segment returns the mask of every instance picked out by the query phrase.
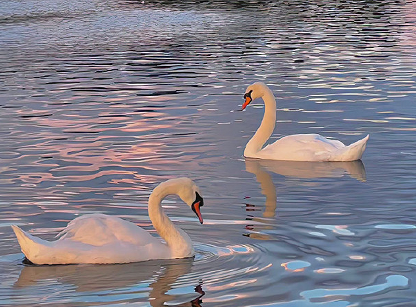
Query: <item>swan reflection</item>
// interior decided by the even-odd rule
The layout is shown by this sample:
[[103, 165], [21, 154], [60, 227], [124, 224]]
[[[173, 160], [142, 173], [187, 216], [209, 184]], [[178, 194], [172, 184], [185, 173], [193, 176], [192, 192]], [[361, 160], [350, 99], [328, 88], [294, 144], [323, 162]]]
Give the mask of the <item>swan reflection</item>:
[[13, 285], [18, 288], [23, 287], [35, 286], [42, 281], [49, 280], [60, 283], [75, 286], [76, 292], [83, 292], [112, 291], [118, 289], [123, 289], [123, 293], [128, 293], [130, 288], [132, 294], [136, 293], [139, 299], [144, 297], [140, 293], [148, 293], [148, 298], [150, 306], [165, 306], [165, 304], [174, 301], [177, 305], [179, 302], [183, 306], [198, 306], [202, 303], [201, 298], [205, 293], [202, 289], [201, 283], [197, 283], [194, 288], [194, 292], [183, 294], [175, 295], [167, 293], [173, 288], [173, 284], [181, 277], [190, 273], [193, 263], [193, 258], [188, 258], [184, 259], [179, 259], [163, 261], [149, 261], [145, 263], [138, 263], [107, 265], [55, 265], [35, 266], [37, 265], [24, 266], [17, 281]]
[[255, 217], [250, 213], [259, 209], [255, 205], [248, 203], [245, 204], [247, 213], [247, 220], [263, 223], [264, 224], [247, 225], [246, 229], [252, 232], [245, 235], [251, 238], [266, 240], [270, 239], [269, 235], [253, 231], [265, 230], [274, 228], [267, 222], [275, 217], [277, 205], [277, 196], [276, 189], [271, 176], [270, 172], [282, 175], [286, 177], [309, 178], [341, 177], [347, 174], [352, 177], [362, 182], [366, 182], [366, 175], [364, 166], [361, 160], [350, 162], [312, 162], [280, 161], [255, 159], [245, 158], [246, 171], [255, 175], [257, 181], [260, 185], [262, 193], [266, 198], [264, 211], [261, 217]]
[[265, 170], [288, 177], [307, 178], [342, 177], [347, 174], [351, 177], [363, 182], [366, 182], [366, 174], [364, 166], [361, 160], [349, 162], [311, 162], [289, 161], [261, 160], [259, 159], [245, 159], [246, 170], [251, 173], [256, 174], [256, 171], [262, 168]]

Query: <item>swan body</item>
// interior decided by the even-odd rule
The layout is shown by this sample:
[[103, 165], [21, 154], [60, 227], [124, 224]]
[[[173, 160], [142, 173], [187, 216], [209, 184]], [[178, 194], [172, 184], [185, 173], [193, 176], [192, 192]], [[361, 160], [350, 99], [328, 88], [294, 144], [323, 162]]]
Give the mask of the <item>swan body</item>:
[[244, 96], [245, 100], [241, 110], [244, 110], [251, 101], [257, 98], [262, 98], [265, 105], [265, 111], [263, 119], [260, 126], [254, 135], [247, 144], [244, 153], [245, 157], [261, 159], [296, 161], [353, 161], [361, 159], [366, 146], [369, 135], [358, 141], [346, 147], [341, 141], [328, 139], [318, 134], [299, 134], [286, 136], [263, 148], [263, 146], [272, 134], [275, 127], [276, 117], [276, 101], [270, 89], [264, 83], [258, 82], [248, 87]]
[[176, 194], [196, 213], [202, 225], [203, 222], [200, 209], [203, 204], [203, 200], [199, 193], [198, 187], [189, 178], [177, 178], [162, 183], [154, 189], [149, 198], [148, 210], [150, 218], [154, 227], [165, 242], [151, 235], [145, 230], [133, 223], [116, 217], [103, 214], [88, 214], [72, 220], [62, 232], [58, 234], [59, 239], [51, 242], [36, 237], [22, 230], [18, 226], [12, 225], [22, 251], [28, 260], [35, 264], [69, 264], [92, 263], [99, 264], [139, 262], [154, 259], [167, 259], [192, 257], [194, 253], [193, 245], [189, 236], [182, 230], [174, 225], [164, 212], [161, 206], [161, 202], [167, 195]]

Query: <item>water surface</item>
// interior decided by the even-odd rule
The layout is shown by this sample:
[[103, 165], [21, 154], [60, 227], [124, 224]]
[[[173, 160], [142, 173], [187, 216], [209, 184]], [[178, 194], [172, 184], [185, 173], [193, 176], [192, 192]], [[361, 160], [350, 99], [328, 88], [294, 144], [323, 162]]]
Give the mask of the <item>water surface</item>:
[[[416, 306], [415, 282], [416, 256], [415, 174], [416, 86], [416, 4], [412, 1], [301, 2], [297, 1], [260, 2], [130, 1], [5, 1], [0, 8], [0, 257], [0, 305], [30, 306], [34, 304], [75, 306], [132, 304], [150, 306]], [[72, 219], [83, 214], [97, 212], [120, 216], [154, 232], [147, 215], [147, 197], [160, 181], [179, 176], [189, 176], [197, 182], [205, 199], [204, 225], [199, 225], [193, 213], [176, 198], [170, 198], [163, 204], [170, 217], [193, 238], [197, 254], [191, 259], [102, 266], [29, 266], [22, 264], [23, 256], [9, 225], [16, 224], [45, 239], [51, 239]], [[278, 105], [276, 129], [271, 139], [294, 133], [318, 133], [350, 144], [370, 133], [370, 138], [362, 163], [307, 163], [246, 160], [242, 157], [244, 146], [257, 129], [263, 113], [262, 103], [256, 101], [244, 112], [235, 112], [241, 105], [245, 88], [254, 81], [266, 82], [276, 95]]]

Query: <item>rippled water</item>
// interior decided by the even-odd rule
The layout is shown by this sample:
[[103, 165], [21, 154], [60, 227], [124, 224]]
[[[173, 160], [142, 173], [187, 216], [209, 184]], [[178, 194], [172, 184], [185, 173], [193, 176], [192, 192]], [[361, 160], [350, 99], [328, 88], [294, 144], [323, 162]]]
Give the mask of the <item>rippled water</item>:
[[[416, 278], [416, 145], [416, 1], [280, 1], [276, 2], [226, 1], [96, 1], [4, 0], [0, 7], [0, 278], [0, 305], [30, 306], [34, 304], [80, 306], [133, 303], [137, 305], [228, 306], [416, 306], [415, 282]], [[194, 259], [98, 266], [23, 266], [23, 256], [9, 225], [15, 224], [49, 240], [72, 219], [80, 214], [99, 212], [120, 216], [152, 231], [145, 202], [158, 182], [178, 176], [189, 176], [197, 182], [207, 203], [202, 210], [206, 223], [200, 226], [193, 214], [174, 197], [165, 202], [167, 214], [194, 239], [197, 255]], [[350, 143], [370, 133], [370, 138], [362, 163], [305, 163], [244, 160], [241, 153], [258, 126], [264, 109], [259, 101], [244, 112], [237, 112], [247, 85], [258, 80], [268, 83], [278, 99], [278, 120], [273, 139], [292, 133], [318, 133]]]

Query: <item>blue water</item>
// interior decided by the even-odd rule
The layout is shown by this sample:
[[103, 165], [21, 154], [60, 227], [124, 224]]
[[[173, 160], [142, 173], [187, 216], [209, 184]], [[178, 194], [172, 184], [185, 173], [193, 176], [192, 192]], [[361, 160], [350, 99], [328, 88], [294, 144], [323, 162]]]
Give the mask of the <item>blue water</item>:
[[[416, 103], [416, 2], [408, 1], [299, 2], [221, 1], [94, 1], [4, 0], [0, 8], [0, 306], [41, 304], [55, 306], [77, 306], [134, 304], [140, 306], [416, 306], [415, 282], [416, 278]], [[197, 254], [195, 258], [119, 265], [30, 266], [22, 264], [23, 255], [9, 225], [16, 224], [36, 235], [50, 240], [73, 218], [88, 213], [97, 212], [120, 216], [154, 232], [147, 214], [147, 198], [159, 182], [178, 176], [189, 176], [199, 185], [206, 204], [202, 209], [205, 223], [200, 226], [193, 213], [176, 198], [169, 198], [164, 204], [169, 217], [192, 237]], [[246, 143], [258, 128], [264, 110], [261, 101], [256, 101], [243, 112], [234, 112], [241, 107], [245, 88], [254, 81], [267, 82], [277, 98], [277, 125], [271, 140], [293, 133], [316, 133], [350, 143], [371, 134], [362, 162], [346, 163], [304, 163], [246, 160], [242, 155]]]

